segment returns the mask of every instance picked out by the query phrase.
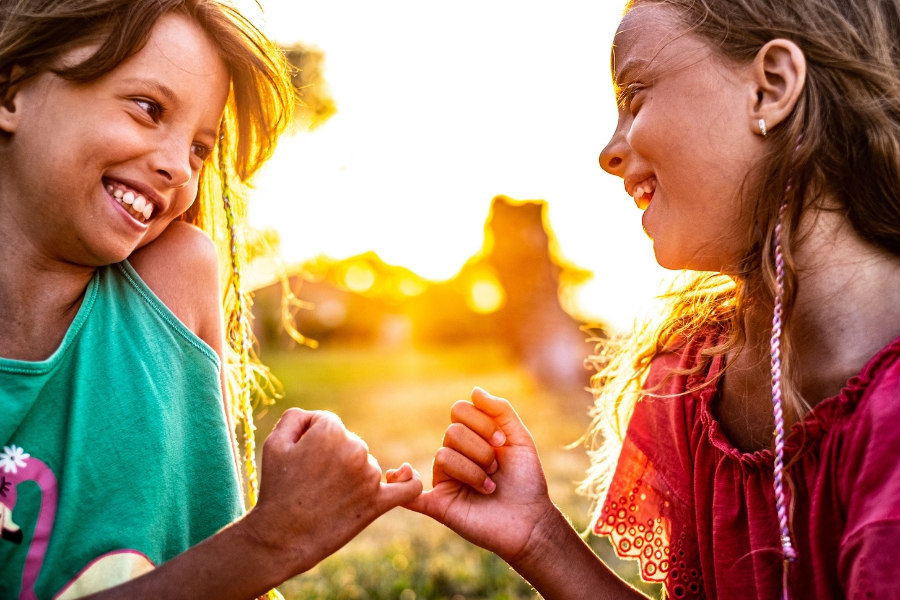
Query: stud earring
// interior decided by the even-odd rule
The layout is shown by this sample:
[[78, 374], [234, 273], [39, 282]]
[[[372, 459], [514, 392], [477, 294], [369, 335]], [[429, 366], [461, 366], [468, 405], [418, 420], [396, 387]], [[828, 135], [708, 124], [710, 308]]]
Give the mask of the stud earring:
[[760, 119], [758, 124], [761, 135], [765, 138], [767, 135], [767, 130], [766, 126], [765, 121], [764, 119]]

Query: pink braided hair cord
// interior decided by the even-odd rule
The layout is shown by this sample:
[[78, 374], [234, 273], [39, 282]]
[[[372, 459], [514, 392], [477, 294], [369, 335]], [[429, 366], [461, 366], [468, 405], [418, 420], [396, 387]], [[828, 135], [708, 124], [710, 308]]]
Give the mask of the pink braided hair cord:
[[[786, 504], [786, 495], [783, 482], [785, 429], [781, 385], [781, 346], [785, 267], [782, 245], [782, 228], [787, 205], [787, 196], [792, 191], [793, 181], [790, 176], [785, 191], [785, 199], [780, 208], [775, 229], [775, 252], [776, 284], [773, 323], [771, 338], [772, 394], [775, 430], [774, 482], [776, 506], [779, 522], [782, 550], [785, 562], [793, 562], [797, 556], [790, 534]], [[787, 600], [789, 596], [787, 582], [787, 565], [785, 564], [782, 599]], [[798, 139], [794, 154], [795, 159], [802, 140], [802, 134]]]

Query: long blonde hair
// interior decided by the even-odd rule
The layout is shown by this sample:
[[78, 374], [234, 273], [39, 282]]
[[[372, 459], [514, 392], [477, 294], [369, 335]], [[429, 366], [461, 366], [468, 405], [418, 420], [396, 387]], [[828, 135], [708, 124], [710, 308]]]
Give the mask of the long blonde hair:
[[[240, 278], [245, 257], [246, 185], [273, 152], [278, 138], [289, 125], [295, 100], [288, 64], [280, 50], [230, 4], [215, 0], [8, 0], [0, 4], [0, 99], [15, 85], [47, 70], [73, 82], [90, 82], [110, 71], [142, 48], [159, 18], [167, 14], [182, 14], [199, 25], [217, 46], [231, 76], [230, 89], [221, 124], [216, 156], [220, 159], [206, 164], [201, 172], [198, 197], [182, 218], [202, 228], [214, 240], [220, 258], [227, 345], [225, 365], [226, 399], [230, 407], [229, 424], [239, 421], [243, 424], [247, 493], [250, 504], [255, 504], [258, 486], [255, 462], [252, 411], [252, 398], [264, 394], [268, 383], [268, 371], [253, 358], [250, 342], [249, 295]], [[99, 44], [94, 54], [76, 65], [59, 65], [59, 56], [88, 42]]]
[[654, 358], [712, 327], [721, 331], [720, 344], [707, 350], [691, 373], [705, 371], [709, 360], [744, 346], [746, 308], [751, 305], [771, 306], [775, 293], [774, 237], [779, 210], [785, 204], [782, 240], [786, 268], [782, 349], [782, 387], [787, 412], [799, 420], [810, 410], [798, 391], [791, 340], [791, 316], [799, 285], [793, 251], [802, 240], [798, 229], [802, 214], [809, 210], [836, 210], [823, 202], [826, 196], [833, 199], [861, 239], [895, 256], [900, 256], [900, 59], [895, 32], [900, 31], [900, 0], [794, 0], [786, 3], [767, 0], [632, 0], [626, 11], [641, 3], [668, 6], [686, 32], [706, 41], [723, 61], [748, 65], [766, 43], [779, 37], [798, 44], [808, 61], [805, 88], [791, 116], [768, 134], [766, 155], [746, 178], [743, 195], [752, 203], [740, 267], [733, 277], [707, 273], [686, 274], [663, 298], [659, 318], [646, 320], [632, 335], [612, 341], [594, 357], [599, 370], [592, 380], [595, 397], [594, 421], [586, 437], [593, 465], [580, 489], [595, 498], [595, 517], [608, 486], [626, 426]]

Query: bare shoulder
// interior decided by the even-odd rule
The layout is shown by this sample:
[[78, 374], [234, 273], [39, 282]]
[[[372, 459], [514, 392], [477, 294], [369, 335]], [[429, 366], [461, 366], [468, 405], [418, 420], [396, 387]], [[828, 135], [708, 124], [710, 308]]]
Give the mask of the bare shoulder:
[[192, 331], [211, 346], [221, 355], [222, 339], [221, 295], [219, 289], [219, 269], [216, 249], [211, 239], [200, 228], [176, 220], [154, 241], [134, 252], [129, 258], [129, 262], [146, 284], [167, 307]]

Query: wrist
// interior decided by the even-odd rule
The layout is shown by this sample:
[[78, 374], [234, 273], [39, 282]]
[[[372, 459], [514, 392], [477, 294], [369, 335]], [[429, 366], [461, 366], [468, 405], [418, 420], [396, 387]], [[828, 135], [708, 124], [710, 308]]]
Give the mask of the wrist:
[[523, 550], [510, 565], [518, 572], [547, 600], [555, 600], [575, 598], [644, 598], [602, 563], [557, 507], [552, 506], [535, 525], [532, 535]]
[[525, 545], [518, 554], [506, 560], [515, 570], [521, 573], [532, 570], [534, 566], [547, 564], [560, 549], [566, 533], [577, 535], [567, 519], [554, 504], [548, 502], [547, 508], [535, 524]]
[[276, 520], [270, 519], [263, 507], [255, 506], [234, 525], [252, 553], [260, 557], [262, 565], [271, 573], [276, 585], [315, 566], [315, 561], [310, 558], [304, 550], [304, 544], [286, 533], [283, 527], [279, 527]]

